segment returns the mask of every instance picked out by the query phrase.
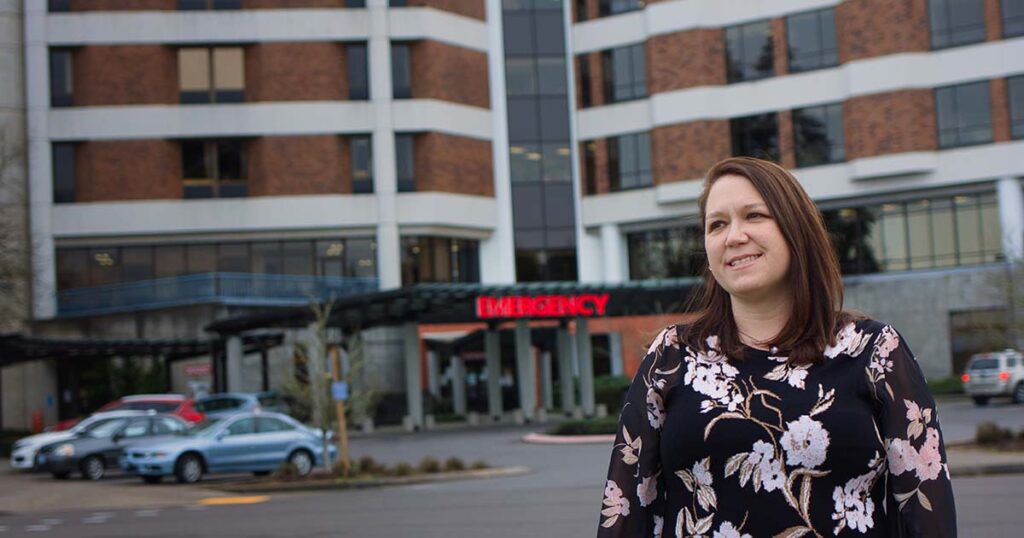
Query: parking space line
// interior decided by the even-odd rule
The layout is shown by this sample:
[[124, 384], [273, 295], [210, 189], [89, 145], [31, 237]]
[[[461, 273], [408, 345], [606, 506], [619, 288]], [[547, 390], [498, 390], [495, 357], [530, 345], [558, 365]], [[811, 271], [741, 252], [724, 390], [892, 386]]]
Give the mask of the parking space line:
[[262, 496], [248, 496], [226, 497], [216, 497], [203, 499], [199, 501], [199, 504], [209, 506], [256, 504], [268, 501], [270, 497], [264, 495]]
[[48, 525], [29, 525], [24, 528], [28, 532], [42, 532], [51, 530], [52, 527]]
[[48, 518], [42, 520], [41, 523], [45, 525], [55, 526], [63, 523], [63, 519], [57, 518]]
[[160, 509], [142, 509], [135, 511], [135, 517], [155, 517], [160, 513]]

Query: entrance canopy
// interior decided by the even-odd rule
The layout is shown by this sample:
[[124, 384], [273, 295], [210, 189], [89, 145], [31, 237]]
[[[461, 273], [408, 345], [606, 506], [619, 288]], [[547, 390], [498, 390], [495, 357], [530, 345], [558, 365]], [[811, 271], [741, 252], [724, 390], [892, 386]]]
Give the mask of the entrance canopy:
[[[334, 301], [328, 325], [345, 329], [363, 329], [374, 326], [413, 323], [434, 324], [480, 322], [498, 322], [522, 319], [570, 319], [584, 317], [628, 316], [683, 312], [691, 290], [700, 283], [698, 279], [687, 278], [616, 283], [545, 282], [492, 285], [461, 283], [439, 283], [419, 284], [398, 289], [343, 297]], [[308, 307], [295, 307], [282, 310], [245, 315], [215, 322], [207, 326], [206, 330], [226, 335], [267, 327], [303, 327], [314, 321], [314, 311]]]

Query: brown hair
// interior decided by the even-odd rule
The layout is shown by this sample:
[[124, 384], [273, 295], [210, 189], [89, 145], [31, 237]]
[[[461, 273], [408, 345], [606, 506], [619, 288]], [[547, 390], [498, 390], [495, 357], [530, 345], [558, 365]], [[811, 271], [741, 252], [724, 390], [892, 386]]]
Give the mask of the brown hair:
[[[839, 265], [819, 210], [794, 177], [784, 168], [774, 163], [749, 157], [734, 157], [720, 161], [708, 171], [698, 203], [701, 225], [704, 230], [707, 201], [711, 188], [718, 179], [726, 175], [737, 175], [749, 180], [764, 200], [782, 233], [790, 253], [789, 285], [793, 295], [793, 311], [788, 322], [769, 344], [778, 348], [780, 355], [787, 355], [792, 364], [809, 364], [819, 362], [826, 346], [834, 344], [837, 328], [858, 316], [842, 310], [843, 287]], [[698, 310], [696, 318], [686, 326], [683, 339], [691, 346], [707, 352], [707, 337], [718, 335], [720, 349], [733, 359], [743, 359], [743, 348], [733, 316], [730, 295], [716, 282], [707, 263], [704, 268], [704, 284], [691, 299], [691, 305]]]

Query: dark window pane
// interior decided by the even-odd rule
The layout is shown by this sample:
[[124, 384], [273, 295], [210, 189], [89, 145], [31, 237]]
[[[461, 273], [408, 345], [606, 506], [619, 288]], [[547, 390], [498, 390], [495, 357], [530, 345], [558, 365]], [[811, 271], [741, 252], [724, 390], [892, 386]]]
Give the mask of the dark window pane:
[[229, 272], [246, 273], [250, 271], [250, 264], [247, 243], [230, 243], [219, 245], [218, 271], [223, 272]]
[[980, 42], [985, 40], [985, 28], [983, 0], [929, 0], [929, 9], [932, 47], [936, 49]]
[[838, 162], [844, 159], [841, 104], [830, 105], [793, 110], [794, 143], [797, 163], [800, 167]]
[[154, 274], [153, 259], [153, 252], [151, 247], [145, 246], [139, 247], [125, 247], [121, 249], [121, 262], [122, 266], [120, 278], [120, 281], [127, 282], [152, 279]]
[[935, 89], [939, 144], [941, 148], [946, 148], [990, 142], [992, 138], [991, 113], [989, 89], [988, 81]]
[[120, 266], [119, 253], [117, 248], [92, 248], [89, 253], [89, 285], [92, 286], [115, 283], [119, 280]]
[[543, 168], [543, 178], [545, 182], [554, 182], [571, 183], [571, 155], [568, 142], [557, 142], [543, 144], [542, 156]]
[[409, 5], [408, 4], [407, 0], [389, 0], [389, 7], [406, 7]]
[[605, 99], [609, 102], [616, 102], [646, 97], [646, 73], [644, 45], [633, 45], [602, 52], [604, 76]]
[[73, 105], [72, 61], [72, 51], [65, 49], [51, 49], [49, 55], [51, 107], [61, 107]]
[[66, 12], [70, 11], [70, 0], [48, 0], [48, 12]]
[[580, 107], [584, 108], [592, 106], [591, 82], [590, 62], [589, 55], [581, 55], [576, 57], [579, 79], [581, 87], [580, 92]]
[[516, 12], [514, 13], [505, 13], [502, 22], [503, 26], [505, 54], [509, 56], [514, 55], [518, 55], [529, 56], [534, 54], [533, 24], [530, 12]]
[[726, 44], [727, 78], [730, 83], [754, 80], [774, 75], [772, 34], [769, 21], [760, 21], [726, 28]]
[[650, 186], [652, 182], [650, 159], [650, 142], [648, 133], [638, 133], [608, 139], [609, 170], [610, 186], [612, 190], [622, 190]]
[[246, 175], [244, 166], [243, 149], [243, 140], [223, 140], [216, 143], [217, 153], [218, 173], [217, 177], [222, 180], [227, 179], [245, 179]]
[[291, 275], [313, 275], [313, 243], [310, 241], [286, 241], [282, 243], [283, 257], [283, 273]]
[[207, 8], [208, 0], [178, 0], [178, 10], [206, 10]]
[[[518, 229], [533, 228], [540, 228], [544, 227], [543, 214], [543, 183], [519, 183], [512, 186], [514, 228]], [[520, 234], [516, 232], [517, 240]]]
[[183, 197], [186, 199], [201, 199], [214, 197], [214, 188], [212, 184], [186, 184], [183, 189]]
[[699, 275], [704, 268], [703, 236], [698, 225], [687, 225], [682, 227], [633, 233], [627, 235], [627, 246], [629, 254], [630, 280], [674, 278]]
[[316, 252], [318, 268], [318, 274], [322, 276], [340, 277], [344, 275], [344, 266], [345, 244], [343, 240], [324, 240], [316, 242]]
[[566, 94], [567, 90], [566, 79], [566, 65], [563, 57], [539, 57], [536, 59], [537, 65], [538, 81], [539, 89], [538, 93], [542, 95], [561, 95]]
[[[572, 229], [574, 221], [572, 190], [571, 184], [563, 184], [549, 184], [545, 185], [544, 207], [544, 222], [546, 227], [551, 228], [558, 227]], [[555, 247], [560, 246], [552, 244], [549, 240], [548, 246]]]
[[255, 273], [272, 274], [283, 274], [283, 260], [281, 250], [281, 246], [279, 242], [257, 242], [250, 245], [250, 250], [251, 272]]
[[415, 168], [414, 135], [405, 134], [403, 135], [396, 135], [395, 140], [396, 165], [397, 173], [397, 184], [398, 192], [413, 192], [416, 190], [415, 177]]
[[747, 156], [777, 161], [779, 160], [778, 139], [778, 133], [776, 113], [764, 114], [731, 119], [730, 124], [732, 143], [732, 151], [734, 156]]
[[62, 248], [56, 250], [56, 277], [58, 290], [62, 290], [89, 286], [89, 281], [88, 277], [89, 269], [89, 257], [87, 249]]
[[1003, 38], [1009, 38], [1024, 35], [1024, 3], [1019, 0], [1002, 0], [1001, 2], [1003, 25]]
[[1013, 138], [1020, 138], [1024, 137], [1024, 76], [1019, 76], [1008, 79], [1008, 96], [1011, 120], [1011, 133]]
[[506, 84], [509, 95], [534, 95], [537, 91], [537, 79], [534, 58], [530, 57], [515, 57], [506, 59]]
[[508, 102], [509, 137], [511, 142], [525, 141], [530, 142], [540, 140], [538, 102], [532, 98], [517, 98], [509, 97]]
[[370, 136], [355, 136], [350, 138], [350, 146], [352, 173], [353, 193], [373, 193], [372, 158], [372, 145]]
[[218, 188], [218, 196], [222, 198], [233, 198], [246, 197], [248, 194], [247, 184], [240, 182], [220, 182]]
[[640, 9], [644, 6], [642, 0], [598, 0], [598, 13], [600, 17], [608, 16], [627, 12]]
[[214, 9], [219, 10], [233, 10], [242, 9], [242, 0], [213, 0], [212, 4]]
[[366, 0], [345, 0], [344, 6], [348, 8], [362, 8], [366, 7]]
[[346, 269], [346, 276], [367, 277], [376, 277], [376, 251], [375, 242], [371, 239], [347, 239], [345, 243], [347, 252], [345, 257]]
[[210, 174], [206, 163], [205, 142], [200, 140], [183, 140], [181, 143], [183, 176], [187, 179], [208, 179], [212, 178], [212, 174]]
[[533, 144], [517, 144], [510, 146], [510, 160], [511, 180], [514, 182], [538, 182], [542, 180], [542, 155], [538, 146]]
[[837, 47], [835, 35], [834, 8], [791, 16], [786, 18], [789, 66], [791, 72], [800, 72], [834, 66], [838, 60]]
[[158, 246], [154, 248], [154, 277], [159, 278], [176, 277], [187, 273], [185, 254], [185, 247], [177, 245], [171, 245], [167, 246]]
[[541, 126], [541, 139], [545, 141], [562, 140], [567, 140], [569, 137], [569, 119], [568, 102], [566, 97], [562, 96], [553, 98], [539, 98]]
[[53, 198], [54, 203], [71, 203], [75, 201], [75, 149], [74, 144], [66, 143], [53, 143], [52, 148]]
[[393, 98], [397, 99], [412, 98], [411, 83], [410, 49], [409, 45], [402, 43], [392, 43], [391, 47], [392, 69]]
[[187, 271], [189, 274], [213, 272], [217, 271], [217, 259], [216, 246], [211, 244], [186, 245], [186, 259]]
[[536, 54], [562, 55], [565, 45], [563, 16], [560, 11], [538, 11], [534, 11], [534, 18], [536, 42]]
[[345, 47], [349, 98], [351, 100], [365, 100], [369, 98], [369, 86], [368, 69], [367, 48], [365, 44], [350, 44]]

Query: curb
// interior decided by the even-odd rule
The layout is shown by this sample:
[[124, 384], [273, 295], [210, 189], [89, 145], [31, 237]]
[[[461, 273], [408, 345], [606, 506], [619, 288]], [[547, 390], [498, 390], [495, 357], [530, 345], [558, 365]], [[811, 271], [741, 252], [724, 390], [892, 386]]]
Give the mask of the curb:
[[1011, 474], [1020, 474], [1024, 473], [1024, 463], [997, 463], [993, 464], [969, 465], [950, 467], [950, 477], [970, 477], [996, 475]]
[[530, 472], [529, 468], [521, 466], [462, 471], [403, 477], [386, 477], [345, 481], [339, 481], [335, 478], [318, 480], [272, 483], [251, 482], [211, 486], [210, 489], [235, 493], [272, 493], [332, 490], [363, 489], [377, 487], [396, 486], [475, 479], [484, 479], [520, 475]]
[[523, 443], [544, 444], [608, 444], [614, 442], [615, 436], [611, 434], [603, 435], [553, 435], [535, 432], [524, 435], [521, 439]]

